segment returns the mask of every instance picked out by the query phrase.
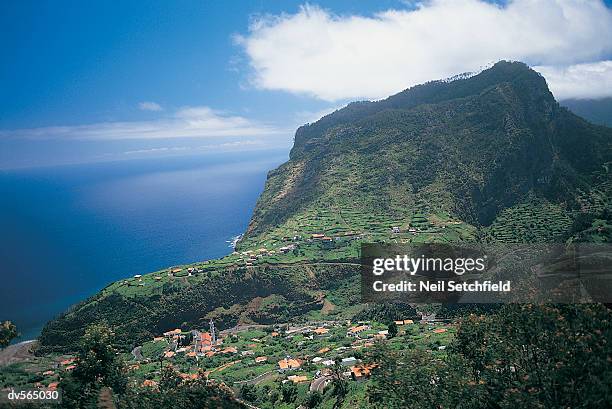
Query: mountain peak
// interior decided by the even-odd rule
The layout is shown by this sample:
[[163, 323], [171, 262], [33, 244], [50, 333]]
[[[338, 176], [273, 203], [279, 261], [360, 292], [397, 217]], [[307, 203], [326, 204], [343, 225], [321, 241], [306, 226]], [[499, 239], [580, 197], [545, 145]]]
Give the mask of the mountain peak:
[[[291, 156], [299, 155], [309, 140], [323, 134], [331, 128], [356, 121], [389, 109], [409, 110], [420, 105], [429, 104], [435, 104], [456, 99], [477, 95], [495, 87], [506, 86], [515, 90], [520, 98], [525, 99], [526, 103], [538, 111], [552, 111], [557, 104], [545, 81], [544, 77], [524, 63], [515, 61], [500, 61], [475, 75], [467, 76], [451, 81], [437, 80], [414, 86], [382, 100], [374, 102], [365, 101], [355, 102], [324, 117], [313, 123], [302, 126], [296, 131], [294, 147], [291, 152]], [[543, 106], [534, 107], [539, 104]]]

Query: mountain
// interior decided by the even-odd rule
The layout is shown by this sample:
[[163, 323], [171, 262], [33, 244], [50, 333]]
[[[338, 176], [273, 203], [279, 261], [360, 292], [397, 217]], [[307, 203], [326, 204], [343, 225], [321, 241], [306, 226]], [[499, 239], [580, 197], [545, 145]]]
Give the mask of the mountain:
[[316, 207], [325, 206], [340, 211], [358, 208], [368, 212], [392, 214], [444, 212], [476, 226], [489, 226], [503, 210], [529, 200], [539, 200], [562, 204], [566, 210], [578, 206], [576, 191], [589, 192], [598, 175], [610, 161], [610, 130], [590, 124], [559, 105], [550, 92], [543, 77], [522, 63], [501, 62], [476, 76], [451, 82], [436, 81], [412, 88], [378, 102], [355, 103], [297, 130], [289, 161], [270, 173], [266, 187], [257, 205], [245, 239], [258, 235]]
[[231, 256], [187, 266], [176, 266], [155, 273], [116, 282], [46, 325], [40, 338], [43, 351], [72, 349], [86, 325], [101, 320], [111, 324], [125, 349], [169, 329], [203, 327], [212, 317], [222, 329], [241, 323], [276, 323], [302, 319], [351, 318], [369, 314], [359, 300], [359, 243], [372, 241], [447, 242], [486, 240], [502, 242], [554, 242], [583, 239], [609, 241], [612, 149], [612, 129], [589, 123], [556, 103], [543, 77], [520, 62], [500, 62], [476, 76], [448, 81], [436, 81], [414, 87], [379, 102], [356, 102], [297, 130], [289, 161], [270, 173], [246, 233]]
[[561, 105], [566, 107], [576, 114], [584, 118], [593, 123], [610, 127], [612, 124], [612, 97], [597, 99], [571, 99], [560, 101]]

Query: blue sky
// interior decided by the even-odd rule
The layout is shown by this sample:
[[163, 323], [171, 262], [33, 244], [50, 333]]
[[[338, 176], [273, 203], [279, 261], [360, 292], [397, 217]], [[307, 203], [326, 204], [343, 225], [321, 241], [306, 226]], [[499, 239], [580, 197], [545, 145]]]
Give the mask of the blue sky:
[[497, 6], [477, 0], [436, 1], [421, 4], [403, 1], [330, 1], [306, 5], [302, 2], [120, 1], [9, 1], [0, 6], [1, 45], [4, 63], [0, 65], [0, 168], [5, 168], [194, 153], [213, 150], [289, 148], [295, 127], [355, 99], [377, 99], [421, 82], [475, 69], [502, 58], [522, 59], [543, 73], [559, 97], [606, 98], [612, 75], [612, 11], [601, 0], [585, 4], [568, 0], [546, 0], [538, 3], [520, 0]]

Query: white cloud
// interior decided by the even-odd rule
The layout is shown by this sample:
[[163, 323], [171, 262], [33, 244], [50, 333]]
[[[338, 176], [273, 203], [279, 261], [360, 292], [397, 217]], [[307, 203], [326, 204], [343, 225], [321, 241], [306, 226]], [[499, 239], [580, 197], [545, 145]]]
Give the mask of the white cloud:
[[612, 61], [608, 60], [594, 63], [579, 64], [566, 67], [533, 67], [538, 71], [546, 78], [550, 88], [554, 95], [560, 100], [572, 98], [583, 99], [595, 99], [607, 97], [612, 95]]
[[[243, 48], [253, 70], [251, 81], [256, 88], [310, 95], [328, 101], [362, 98], [381, 98], [419, 83], [477, 69], [482, 66], [501, 59], [521, 60], [531, 65], [550, 67], [560, 67], [605, 59], [612, 51], [612, 11], [600, 0], [513, 0], [502, 6], [481, 0], [430, 0], [405, 10], [388, 10], [372, 16], [347, 15], [339, 16], [316, 6], [303, 5], [297, 13], [263, 17], [254, 21], [246, 36], [237, 36], [237, 43]], [[592, 81], [591, 87], [597, 87], [596, 81]]]
[[192, 152], [199, 151], [214, 151], [237, 150], [248, 148], [263, 147], [270, 147], [260, 140], [238, 140], [236, 141], [228, 142], [195, 146], [176, 146], [160, 147], [132, 150], [123, 152], [124, 155], [134, 155], [151, 154], [170, 153], [190, 151]]
[[152, 111], [156, 112], [161, 111], [164, 109], [158, 103], [149, 101], [143, 101], [145, 102], [140, 102], [138, 105], [139, 109], [145, 111]]
[[170, 116], [147, 121], [106, 122], [83, 125], [46, 127], [0, 131], [0, 137], [17, 137], [50, 139], [55, 138], [86, 140], [150, 139], [161, 138], [202, 137], [223, 137], [264, 136], [284, 134], [289, 134], [290, 130], [282, 129], [269, 125], [256, 122], [240, 116], [236, 116], [203, 106], [182, 108]]

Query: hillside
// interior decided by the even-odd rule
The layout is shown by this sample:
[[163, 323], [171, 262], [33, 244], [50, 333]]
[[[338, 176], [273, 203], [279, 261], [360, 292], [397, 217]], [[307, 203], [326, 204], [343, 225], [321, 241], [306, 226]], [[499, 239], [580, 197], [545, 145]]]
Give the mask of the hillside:
[[359, 246], [361, 242], [447, 242], [468, 241], [531, 242], [576, 240], [609, 241], [612, 149], [612, 129], [590, 124], [557, 104], [541, 76], [521, 63], [501, 62], [475, 76], [449, 82], [439, 81], [417, 86], [381, 101], [355, 103], [297, 130], [289, 161], [270, 173], [250, 223], [235, 252], [222, 259], [176, 267], [116, 282], [46, 325], [40, 337], [43, 352], [72, 350], [87, 325], [102, 320], [112, 325], [123, 348], [128, 349], [171, 328], [202, 327], [213, 317], [221, 329], [240, 324], [351, 318], [363, 312], [364, 306], [359, 304], [358, 264]]
[[610, 129], [592, 125], [559, 106], [547, 88], [544, 78], [521, 63], [500, 62], [490, 69], [470, 78], [447, 82], [438, 81], [414, 87], [382, 101], [352, 104], [311, 124], [298, 129], [289, 162], [270, 173], [265, 190], [259, 200], [245, 238], [245, 242], [315, 209], [327, 208], [344, 215], [349, 231], [357, 221], [350, 216], [352, 211], [372, 213], [383, 218], [407, 218], [415, 214], [444, 213], [476, 226], [490, 226], [503, 210], [530, 201], [560, 205], [564, 214], [577, 208], [581, 199], [575, 192], [582, 192], [587, 196], [598, 195], [597, 189], [608, 189], [599, 178], [612, 158], [610, 151]]

